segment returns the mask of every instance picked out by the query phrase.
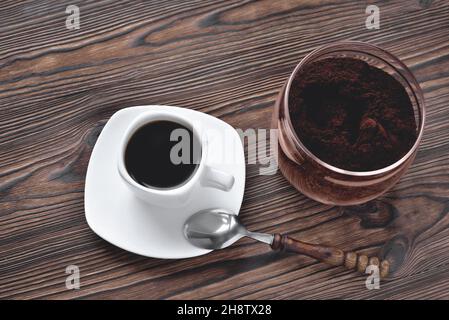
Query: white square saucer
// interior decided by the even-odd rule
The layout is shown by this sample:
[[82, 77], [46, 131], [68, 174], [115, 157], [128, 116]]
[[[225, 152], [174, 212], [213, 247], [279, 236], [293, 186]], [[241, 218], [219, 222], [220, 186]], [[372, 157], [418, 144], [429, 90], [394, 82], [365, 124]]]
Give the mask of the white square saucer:
[[[88, 166], [85, 185], [85, 212], [87, 223], [94, 232], [107, 241], [125, 250], [148, 257], [171, 259], [194, 257], [211, 252], [208, 250], [200, 249], [190, 244], [185, 238], [183, 232], [183, 226], [186, 219], [196, 212], [210, 208], [224, 208], [238, 215], [243, 198], [245, 181], [245, 161], [243, 147], [237, 131], [221, 120], [201, 112], [183, 108], [164, 106], [140, 106], [123, 109], [115, 113], [107, 123], [99, 136], [91, 155]], [[183, 208], [167, 208], [149, 204], [137, 198], [131, 191], [122, 179], [118, 172], [117, 163], [120, 141], [130, 123], [140, 114], [152, 110], [161, 110], [174, 113], [188, 118], [195, 122], [200, 122], [203, 129], [218, 132], [225, 132], [227, 143], [220, 143], [217, 139], [208, 144], [208, 154], [220, 154], [233, 153], [233, 160], [220, 165], [220, 170], [233, 175], [235, 179], [234, 185], [230, 191], [226, 192], [216, 189], [205, 187], [197, 188], [192, 194], [191, 199]]]

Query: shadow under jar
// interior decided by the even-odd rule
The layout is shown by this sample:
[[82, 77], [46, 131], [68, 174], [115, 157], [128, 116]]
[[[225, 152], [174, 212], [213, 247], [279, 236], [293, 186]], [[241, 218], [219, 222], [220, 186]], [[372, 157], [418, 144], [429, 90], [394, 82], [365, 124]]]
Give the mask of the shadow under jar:
[[[354, 205], [364, 203], [377, 197], [392, 187], [406, 171], [413, 161], [422, 137], [425, 119], [425, 109], [424, 100], [421, 88], [411, 72], [398, 58], [378, 47], [367, 43], [349, 41], [331, 44], [317, 49], [309, 54], [298, 64], [282, 89], [275, 104], [272, 122], [272, 128], [278, 129], [278, 161], [280, 169], [287, 180], [297, 189], [305, 195], [322, 203], [334, 205]], [[304, 67], [314, 62], [331, 58], [349, 58], [361, 60], [376, 68], [380, 69], [396, 79], [404, 88], [410, 100], [412, 106], [417, 129], [415, 142], [408, 152], [397, 161], [387, 166], [371, 171], [352, 171], [339, 168], [320, 159], [307, 148], [294, 128], [290, 114], [289, 99], [292, 83], [297, 76], [301, 76]]]

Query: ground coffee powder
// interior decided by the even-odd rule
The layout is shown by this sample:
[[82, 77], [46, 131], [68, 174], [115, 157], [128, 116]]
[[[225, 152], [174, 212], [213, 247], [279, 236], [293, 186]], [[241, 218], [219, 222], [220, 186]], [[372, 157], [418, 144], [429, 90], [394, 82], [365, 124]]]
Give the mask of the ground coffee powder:
[[339, 168], [354, 171], [367, 171], [379, 169], [396, 162], [410, 150], [417, 138], [416, 124], [412, 105], [408, 95], [403, 86], [393, 77], [380, 69], [373, 67], [363, 61], [351, 58], [327, 58], [307, 65], [297, 74], [292, 83], [289, 95], [289, 107], [292, 124], [300, 140], [312, 153], [322, 160]]

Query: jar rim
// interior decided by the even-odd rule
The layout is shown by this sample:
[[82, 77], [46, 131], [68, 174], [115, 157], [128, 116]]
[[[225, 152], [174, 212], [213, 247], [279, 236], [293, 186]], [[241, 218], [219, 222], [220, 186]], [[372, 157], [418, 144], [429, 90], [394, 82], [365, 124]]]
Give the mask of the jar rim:
[[[359, 41], [340, 41], [318, 47], [308, 54], [298, 63], [288, 79], [285, 90], [284, 98], [284, 115], [288, 124], [293, 134], [293, 140], [307, 155], [320, 165], [334, 172], [350, 176], [362, 177], [373, 176], [386, 173], [398, 167], [410, 158], [418, 148], [423, 134], [426, 115], [426, 108], [421, 87], [409, 68], [399, 59], [395, 56], [387, 51], [375, 45]], [[379, 169], [367, 171], [353, 171], [340, 168], [330, 164], [322, 160], [311, 152], [301, 141], [293, 127], [290, 116], [288, 99], [291, 86], [294, 79], [299, 70], [312, 59], [323, 54], [340, 51], [351, 52], [357, 52], [376, 57], [394, 69], [403, 79], [408, 85], [416, 100], [419, 116], [418, 134], [414, 144], [406, 154], [395, 162], [385, 167]], [[376, 55], [374, 51], [379, 51], [401, 67], [402, 71], [383, 58]]]

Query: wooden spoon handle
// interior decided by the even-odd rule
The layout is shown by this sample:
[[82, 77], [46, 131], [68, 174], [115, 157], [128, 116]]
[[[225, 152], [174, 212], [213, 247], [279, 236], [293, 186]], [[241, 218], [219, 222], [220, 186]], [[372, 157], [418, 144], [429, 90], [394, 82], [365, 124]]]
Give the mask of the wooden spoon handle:
[[364, 273], [368, 265], [375, 265], [379, 266], [380, 277], [383, 278], [387, 276], [389, 271], [389, 262], [384, 259], [381, 263], [377, 257], [373, 257], [369, 258], [365, 255], [359, 255], [354, 252], [348, 252], [346, 253], [342, 250], [335, 247], [307, 243], [293, 239], [285, 235], [275, 234], [271, 247], [274, 250], [279, 250], [303, 254], [334, 266], [339, 266], [343, 265], [349, 269], [353, 269], [357, 268], [358, 272]]

